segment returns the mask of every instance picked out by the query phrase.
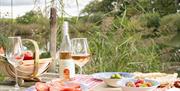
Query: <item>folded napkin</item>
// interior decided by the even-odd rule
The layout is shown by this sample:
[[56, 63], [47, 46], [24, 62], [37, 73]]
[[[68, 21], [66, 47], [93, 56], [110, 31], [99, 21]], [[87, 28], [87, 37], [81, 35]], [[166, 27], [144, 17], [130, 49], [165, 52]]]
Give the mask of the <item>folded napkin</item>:
[[89, 89], [91, 89], [102, 83], [104, 81], [95, 79], [91, 76], [87, 75], [77, 75], [73, 80], [73, 81], [82, 83], [83, 84], [87, 85]]

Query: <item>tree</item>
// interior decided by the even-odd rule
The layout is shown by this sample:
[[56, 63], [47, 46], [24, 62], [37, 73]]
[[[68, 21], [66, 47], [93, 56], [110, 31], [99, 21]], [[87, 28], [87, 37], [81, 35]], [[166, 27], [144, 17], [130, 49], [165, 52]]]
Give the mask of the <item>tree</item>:
[[159, 14], [163, 16], [169, 14], [176, 13], [176, 9], [178, 8], [178, 4], [177, 6], [178, 1], [176, 0], [104, 0], [100, 2], [98, 0], [94, 0], [96, 1], [93, 1], [85, 7], [82, 11], [82, 13], [88, 13], [89, 15], [97, 12], [102, 12], [106, 13], [111, 12], [114, 8], [113, 2], [116, 2], [117, 8], [119, 13], [121, 13], [127, 9], [129, 10], [133, 10], [138, 11], [142, 13], [148, 12], [152, 12], [155, 11], [161, 13]]
[[49, 29], [50, 31], [49, 25], [48, 18], [47, 18], [44, 16], [43, 15], [40, 11], [32, 11], [28, 12], [24, 15], [20, 17], [16, 18], [16, 22], [13, 25], [13, 33], [14, 31], [16, 36], [17, 35], [24, 37], [22, 38], [31, 38], [37, 41], [40, 45], [40, 46], [44, 47], [44, 45], [46, 45], [49, 39], [49, 36], [48, 36], [50, 32]]
[[55, 65], [56, 51], [56, 43], [57, 29], [57, 11], [55, 7], [54, 6], [55, 0], [52, 0], [52, 6], [50, 10], [50, 32], [51, 30], [50, 37], [50, 52], [53, 59], [52, 65], [51, 66], [50, 71], [54, 72], [55, 71], [55, 67], [56, 63]]
[[112, 11], [113, 9], [113, 5], [110, 3], [118, 1], [116, 0], [105, 0], [101, 1], [95, 0], [91, 2], [82, 10], [82, 13], [86, 13], [90, 14], [98, 12], [102, 12], [106, 13]]

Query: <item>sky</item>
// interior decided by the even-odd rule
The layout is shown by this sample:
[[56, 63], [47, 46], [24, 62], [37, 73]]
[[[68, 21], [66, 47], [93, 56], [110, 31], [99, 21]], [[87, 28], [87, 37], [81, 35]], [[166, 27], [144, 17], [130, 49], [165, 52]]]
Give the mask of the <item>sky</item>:
[[[10, 2], [12, 1], [10, 0], [0, 0], [0, 18], [12, 18], [10, 17], [16, 18], [16, 17], [24, 15], [25, 13], [31, 10], [35, 10], [40, 9], [42, 11], [46, 10], [45, 9], [45, 1], [46, 1], [46, 5], [48, 6], [52, 5], [50, 4], [50, 0], [42, 0], [38, 0], [36, 4], [34, 4], [33, 0], [12, 0], [13, 1], [13, 3]], [[78, 13], [91, 1], [93, 0], [78, 0], [79, 8], [79, 10], [76, 3], [76, 0], [64, 0], [65, 6], [65, 12], [72, 16], [76, 16], [80, 14]], [[12, 17], [11, 15], [11, 3], [12, 4], [13, 4], [13, 9], [12, 7], [13, 13]], [[58, 3], [58, 1], [55, 2]]]

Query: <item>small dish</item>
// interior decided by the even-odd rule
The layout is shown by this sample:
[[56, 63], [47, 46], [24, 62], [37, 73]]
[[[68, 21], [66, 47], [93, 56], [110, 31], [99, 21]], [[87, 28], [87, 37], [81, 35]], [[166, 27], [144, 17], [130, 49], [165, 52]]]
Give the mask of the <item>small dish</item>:
[[103, 80], [108, 86], [115, 87], [120, 87], [120, 84], [119, 86], [118, 81], [122, 80], [120, 79], [114, 79], [108, 78]]

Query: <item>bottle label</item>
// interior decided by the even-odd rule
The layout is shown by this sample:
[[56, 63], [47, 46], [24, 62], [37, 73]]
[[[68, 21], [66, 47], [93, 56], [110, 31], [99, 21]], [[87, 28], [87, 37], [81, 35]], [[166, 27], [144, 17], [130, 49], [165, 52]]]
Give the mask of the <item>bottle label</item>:
[[65, 68], [64, 71], [64, 79], [69, 80], [70, 80], [70, 72], [69, 68]]
[[72, 59], [68, 59], [64, 60], [65, 59], [60, 59], [59, 63], [60, 61], [59, 66], [59, 74], [61, 79], [72, 78], [75, 76], [75, 65]]

